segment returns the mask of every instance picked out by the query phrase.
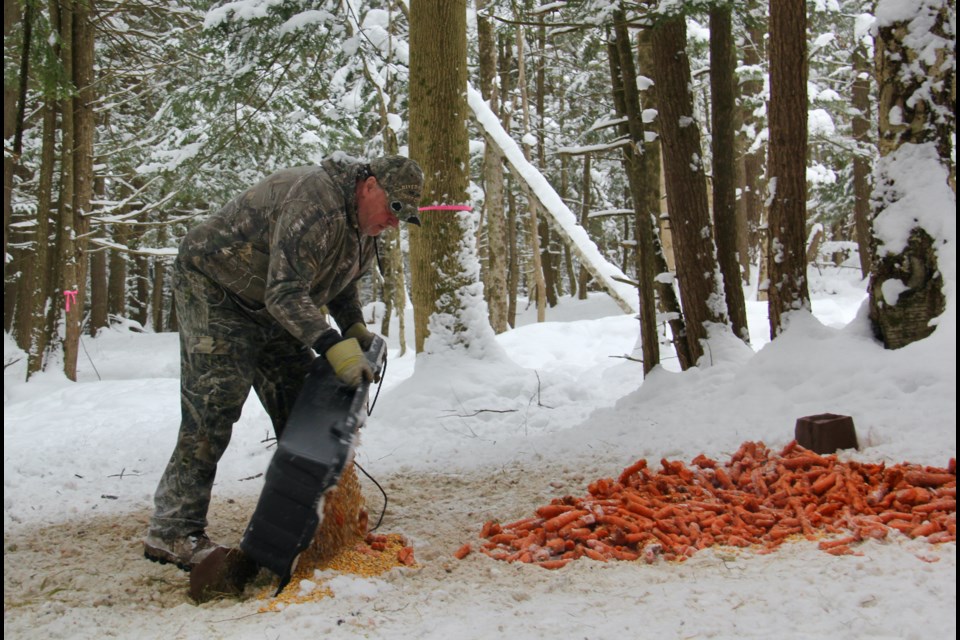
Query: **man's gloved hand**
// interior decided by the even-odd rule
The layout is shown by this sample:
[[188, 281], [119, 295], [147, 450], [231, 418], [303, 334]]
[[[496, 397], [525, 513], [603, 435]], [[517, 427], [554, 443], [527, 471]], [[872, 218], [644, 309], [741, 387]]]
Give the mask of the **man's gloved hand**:
[[373, 341], [375, 335], [367, 329], [365, 324], [361, 323], [356, 323], [351, 326], [348, 329], [344, 334], [345, 338], [355, 338], [363, 351], [367, 351], [370, 347]]
[[348, 338], [339, 342], [325, 352], [325, 357], [340, 380], [351, 387], [358, 387], [362, 381], [372, 382], [374, 378], [373, 371], [362, 350], [357, 338]]

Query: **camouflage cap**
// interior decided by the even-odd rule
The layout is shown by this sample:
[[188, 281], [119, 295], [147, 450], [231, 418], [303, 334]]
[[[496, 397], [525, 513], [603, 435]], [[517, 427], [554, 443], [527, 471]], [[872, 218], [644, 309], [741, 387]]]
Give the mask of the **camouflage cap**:
[[387, 156], [374, 159], [370, 163], [370, 172], [376, 178], [379, 185], [385, 190], [391, 212], [404, 222], [420, 225], [420, 220], [418, 214], [418, 208], [421, 198], [423, 183], [423, 172], [416, 162], [408, 158], [400, 156]]

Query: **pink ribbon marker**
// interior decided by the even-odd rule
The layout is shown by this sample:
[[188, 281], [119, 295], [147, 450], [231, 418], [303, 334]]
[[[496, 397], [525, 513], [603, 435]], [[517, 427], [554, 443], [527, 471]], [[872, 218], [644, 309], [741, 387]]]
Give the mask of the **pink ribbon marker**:
[[467, 205], [433, 205], [429, 206], [419, 207], [417, 211], [471, 211], [473, 206]]
[[71, 301], [76, 305], [77, 299], [78, 290], [64, 290], [63, 292], [65, 299], [66, 312], [70, 312], [71, 306]]

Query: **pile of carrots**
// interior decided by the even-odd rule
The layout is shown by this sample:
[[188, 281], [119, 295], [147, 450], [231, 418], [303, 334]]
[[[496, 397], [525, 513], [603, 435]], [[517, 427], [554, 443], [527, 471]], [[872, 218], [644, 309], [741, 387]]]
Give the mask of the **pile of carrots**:
[[[793, 442], [777, 453], [758, 442], [745, 442], [725, 465], [700, 454], [688, 466], [678, 461], [661, 460], [661, 470], [653, 471], [642, 459], [626, 468], [617, 479], [600, 479], [590, 484], [586, 497], [565, 496], [537, 509], [536, 515], [503, 525], [494, 521], [483, 524], [480, 552], [499, 560], [529, 562], [553, 570], [583, 556], [596, 560], [684, 560], [699, 550], [715, 545], [753, 548], [763, 553], [773, 550], [786, 540], [800, 536], [819, 541], [819, 548], [836, 555], [856, 553], [850, 546], [865, 539], [885, 539], [892, 530], [933, 543], [956, 541], [956, 460], [951, 458], [946, 469], [903, 463], [892, 465], [839, 461], [835, 455], [819, 455]], [[453, 554], [463, 559], [473, 549], [468, 543]]]

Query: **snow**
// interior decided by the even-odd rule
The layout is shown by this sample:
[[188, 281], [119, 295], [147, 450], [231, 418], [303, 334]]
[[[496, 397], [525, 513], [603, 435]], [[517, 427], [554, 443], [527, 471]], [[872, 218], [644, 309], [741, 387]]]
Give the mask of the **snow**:
[[[409, 536], [422, 568], [397, 570], [376, 578], [316, 575], [336, 596], [260, 614], [261, 600], [219, 600], [195, 607], [187, 596], [187, 575], [140, 559], [140, 543], [151, 508], [151, 496], [174, 443], [179, 420], [177, 336], [117, 329], [83, 340], [78, 383], [51, 371], [23, 384], [23, 359], [4, 370], [4, 634], [12, 638], [76, 638], [109, 635], [125, 638], [555, 638], [643, 638], [903, 638], [952, 637], [956, 632], [956, 544], [931, 545], [897, 536], [859, 546], [862, 556], [831, 557], [804, 540], [767, 555], [724, 549], [704, 550], [685, 563], [598, 563], [582, 559], [557, 572], [498, 562], [477, 553], [457, 562], [451, 555], [462, 543], [475, 540], [484, 519], [518, 519], [561, 494], [583, 495], [592, 479], [614, 476], [636, 458], [689, 460], [701, 453], [723, 460], [745, 440], [761, 440], [776, 448], [791, 440], [797, 417], [829, 412], [853, 416], [862, 448], [841, 455], [862, 460], [945, 465], [956, 449], [956, 303], [953, 295], [932, 337], [896, 351], [885, 351], [871, 336], [864, 304], [865, 285], [856, 269], [822, 267], [809, 272], [813, 313], [795, 312], [784, 334], [769, 343], [766, 307], [747, 291], [751, 350], [724, 331], [710, 337], [709, 366], [680, 373], [670, 357], [644, 381], [640, 364], [628, 360], [637, 341], [637, 320], [604, 295], [562, 300], [538, 325], [533, 305], [521, 305], [520, 327], [499, 336], [489, 358], [444, 354], [399, 357], [396, 320], [388, 338], [391, 356], [379, 398], [364, 428], [356, 459], [390, 494], [382, 530]], [[254, 396], [248, 401], [218, 473], [211, 514], [211, 536], [235, 545], [257, 498], [271, 453], [269, 420]], [[22, 356], [5, 337], [5, 363]], [[376, 508], [377, 491], [366, 484], [363, 492]], [[407, 316], [408, 344], [412, 344], [413, 320]]]
[[526, 160], [518, 145], [503, 128], [500, 122], [480, 93], [468, 83], [467, 96], [469, 105], [477, 121], [487, 135], [497, 146], [512, 167], [525, 181], [557, 226], [553, 228], [564, 236], [584, 257], [583, 262], [596, 271], [592, 274], [602, 281], [605, 288], [615, 296], [622, 308], [638, 312], [637, 294], [634, 288], [624, 283], [625, 276], [620, 269], [606, 260], [560, 196], [540, 172]]

